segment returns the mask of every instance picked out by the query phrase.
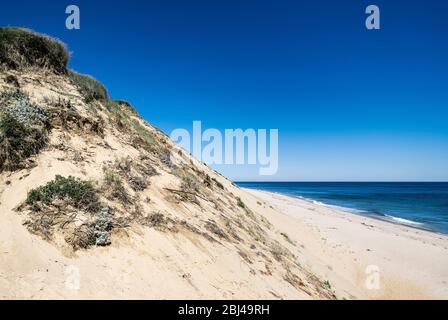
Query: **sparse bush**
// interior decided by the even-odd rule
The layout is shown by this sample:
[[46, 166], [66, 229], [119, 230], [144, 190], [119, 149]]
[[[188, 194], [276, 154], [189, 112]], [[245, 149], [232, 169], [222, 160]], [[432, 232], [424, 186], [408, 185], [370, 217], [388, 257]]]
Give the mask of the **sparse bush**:
[[109, 170], [105, 172], [103, 184], [103, 190], [108, 193], [108, 197], [113, 199], [117, 199], [124, 205], [129, 204], [131, 201], [130, 197], [128, 193], [121, 180], [120, 176], [113, 172]]
[[142, 191], [146, 189], [148, 185], [148, 183], [142, 178], [133, 174], [129, 173], [127, 176], [128, 182], [131, 187], [134, 191]]
[[48, 116], [46, 110], [34, 103], [27, 99], [21, 98], [14, 103], [8, 105], [4, 107], [4, 110], [8, 111], [17, 121], [24, 125], [29, 126], [33, 125], [46, 126], [48, 125]]
[[109, 208], [102, 208], [96, 218], [94, 222], [94, 226], [95, 230], [94, 232], [95, 240], [95, 244], [98, 246], [106, 246], [111, 244], [111, 238], [109, 232], [113, 226], [112, 221], [112, 217], [110, 213]]
[[206, 187], [211, 187], [211, 179], [209, 175], [207, 174], [205, 177], [203, 182]]
[[280, 233], [286, 241], [295, 246], [296, 246], [295, 240], [294, 242], [286, 233], [282, 232], [283, 233]]
[[25, 100], [29, 99], [28, 95], [20, 89], [18, 88], [13, 89], [9, 88], [7, 88], [7, 89], [1, 92], [0, 95], [0, 101], [4, 104], [6, 105], [19, 100]]
[[69, 71], [69, 77], [73, 82], [79, 89], [84, 98], [87, 103], [91, 102], [95, 100], [108, 100], [108, 94], [106, 88], [99, 81], [92, 77], [88, 75], [84, 75], [73, 71]]
[[45, 35], [39, 34], [29, 30], [13, 27], [0, 27], [0, 64], [12, 69], [19, 69], [33, 67], [45, 68], [64, 75], [67, 71], [67, 64], [69, 59], [69, 55], [68, 51], [63, 43]]
[[272, 243], [270, 249], [271, 253], [275, 259], [275, 260], [280, 261], [282, 261], [283, 258], [286, 254], [286, 252], [284, 248], [277, 243]]
[[153, 135], [148, 128], [141, 124], [139, 120], [134, 117], [138, 115], [133, 107], [127, 102], [119, 100], [108, 100], [103, 103], [109, 112], [110, 112], [118, 127], [121, 129], [129, 130], [129, 132], [135, 134], [134, 144], [139, 145], [139, 147], [142, 147], [147, 150], [151, 149], [155, 142], [154, 136]]
[[132, 127], [139, 137], [141, 137], [148, 145], [152, 145], [156, 142], [155, 141], [154, 137], [151, 132], [136, 120], [135, 119], [131, 119], [131, 125]]
[[103, 208], [93, 216], [90, 215], [80, 218], [85, 221], [78, 227], [75, 222], [80, 220], [78, 211], [71, 211], [68, 207], [63, 210], [59, 210], [59, 208], [55, 207], [46, 210], [37, 214], [33, 214], [29, 216], [29, 220], [25, 223], [31, 232], [42, 236], [47, 240], [51, 240], [55, 232], [64, 235], [65, 241], [72, 246], [74, 250], [85, 249], [95, 245], [100, 246], [105, 246], [111, 244], [111, 237], [109, 232], [112, 230], [113, 226], [112, 216], [108, 207]]
[[16, 76], [12, 75], [9, 75], [5, 77], [5, 82], [12, 85], [17, 88], [21, 87], [20, 86], [20, 84]]
[[21, 168], [24, 160], [39, 152], [39, 150], [45, 146], [47, 138], [45, 134], [41, 129], [35, 128], [29, 128], [24, 125], [9, 113], [0, 114], [0, 172], [4, 170], [15, 170]]
[[113, 119], [116, 123], [118, 127], [123, 129], [129, 125], [130, 119], [129, 115], [126, 112], [121, 106], [120, 102], [116, 100], [107, 100], [102, 102], [105, 107], [110, 113]]
[[216, 222], [210, 220], [206, 222], [205, 227], [206, 229], [214, 234], [220, 238], [227, 239], [228, 239], [228, 237], [226, 233], [216, 224]]
[[[148, 187], [149, 183], [143, 179], [140, 175], [138, 175], [132, 164], [132, 160], [128, 157], [129, 158], [125, 158], [118, 160], [116, 160], [115, 164], [115, 168], [122, 176], [126, 178], [127, 182], [134, 191], [143, 191]], [[151, 173], [153, 175], [151, 170], [147, 168], [143, 168], [143, 172]]]
[[94, 227], [90, 224], [82, 224], [82, 225], [74, 229], [72, 233], [65, 237], [65, 241], [72, 246], [74, 250], [81, 249], [86, 249], [96, 244], [96, 240], [95, 231]]
[[181, 185], [181, 189], [185, 191], [193, 192], [198, 191], [199, 187], [199, 185], [196, 179], [191, 176], [184, 176], [182, 179]]
[[237, 205], [242, 208], [245, 209], [246, 209], [246, 207], [243, 201], [242, 201], [240, 197], [235, 198], [237, 199]]
[[327, 290], [330, 290], [332, 288], [331, 283], [327, 280], [321, 283], [322, 287], [323, 288]]
[[217, 179], [213, 178], [211, 179], [214, 181], [218, 188], [223, 189], [224, 189], [224, 185], [223, 187], [222, 183], [220, 183]]
[[174, 167], [174, 165], [171, 160], [171, 157], [169, 152], [161, 152], [159, 156], [160, 160], [162, 163], [170, 168]]
[[45, 185], [32, 190], [28, 194], [26, 202], [32, 209], [36, 211], [40, 209], [40, 204], [50, 205], [56, 199], [68, 201], [69, 204], [75, 208], [93, 212], [99, 210], [99, 201], [97, 193], [93, 186], [92, 182], [88, 181], [83, 181], [78, 178], [70, 176], [68, 178], [57, 175], [54, 180], [50, 181]]

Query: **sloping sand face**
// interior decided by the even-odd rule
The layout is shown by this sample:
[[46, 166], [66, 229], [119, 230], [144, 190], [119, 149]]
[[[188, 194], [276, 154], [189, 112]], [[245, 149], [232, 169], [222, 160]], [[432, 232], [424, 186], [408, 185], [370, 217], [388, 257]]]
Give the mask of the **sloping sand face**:
[[[0, 103], [7, 106], [0, 110], [1, 131], [0, 184], [0, 299], [329, 299], [446, 297], [447, 241], [446, 237], [355, 216], [295, 199], [261, 192], [241, 190], [224, 177], [177, 148], [166, 135], [144, 121], [129, 103], [109, 99], [103, 86], [92, 78], [67, 72], [58, 72], [36, 63], [13, 70], [0, 66]], [[16, 137], [10, 132], [40, 134], [38, 149], [29, 143], [31, 135]], [[183, 153], [184, 163], [174, 163], [170, 156], [173, 150]], [[21, 124], [23, 120], [34, 123], [38, 112], [41, 121], [37, 124]], [[78, 205], [88, 198], [88, 208]], [[10, 149], [11, 145], [19, 146], [20, 150]]]
[[[267, 206], [257, 203], [257, 199], [189, 155], [185, 155], [187, 162], [181, 165], [169, 162], [169, 150], [178, 150], [167, 136], [147, 123], [126, 103], [108, 100], [86, 101], [78, 87], [66, 75], [57, 75], [46, 70], [0, 71], [0, 87], [9, 90], [15, 89], [3, 79], [14, 76], [22, 93], [32, 102], [47, 110], [50, 116], [50, 128], [46, 146], [25, 160], [22, 167], [0, 173], [0, 298], [5, 299], [237, 299], [335, 299], [334, 289], [298, 261], [298, 247], [282, 236], [279, 229], [266, 218], [265, 210], [275, 212]], [[112, 215], [111, 245], [103, 247], [90, 244], [85, 248], [71, 246], [72, 231], [83, 225], [93, 213], [68, 205], [66, 199], [56, 198], [34, 210], [26, 201], [29, 192], [54, 181], [56, 176], [78, 178], [82, 181], [91, 181], [101, 203]], [[71, 219], [52, 225], [40, 223], [38, 219], [49, 215]], [[37, 223], [39, 228], [31, 228], [29, 223]]]
[[274, 225], [288, 233], [289, 237], [300, 244], [299, 261], [306, 261], [306, 265], [324, 279], [329, 279], [341, 297], [345, 294], [359, 298], [380, 299], [448, 299], [448, 236], [442, 235], [340, 211], [333, 208], [320, 205], [300, 199], [263, 191], [245, 190], [267, 203], [271, 203], [277, 212], [266, 211], [267, 217]]

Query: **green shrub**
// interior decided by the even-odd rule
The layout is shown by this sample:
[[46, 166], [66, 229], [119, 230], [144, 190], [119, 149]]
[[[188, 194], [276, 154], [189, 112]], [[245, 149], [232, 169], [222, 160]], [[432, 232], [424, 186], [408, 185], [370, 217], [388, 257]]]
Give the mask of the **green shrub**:
[[45, 146], [47, 139], [45, 132], [35, 127], [27, 127], [10, 114], [8, 113], [2, 113], [0, 116], [0, 172], [4, 170], [15, 170], [21, 168], [25, 159], [39, 152], [39, 150]]
[[8, 84], [10, 84], [17, 88], [21, 87], [20, 86], [20, 84], [16, 76], [12, 75], [9, 75], [5, 77], [5, 82]]
[[91, 102], [95, 100], [107, 100], [108, 96], [107, 89], [99, 81], [92, 77], [88, 75], [84, 75], [73, 71], [69, 71], [69, 77], [73, 82], [79, 89], [84, 98], [87, 103]]
[[8, 88], [0, 93], [0, 100], [4, 105], [21, 100], [28, 100], [29, 98], [27, 94], [20, 89], [16, 88], [12, 89]]
[[108, 170], [105, 173], [103, 184], [103, 189], [107, 194], [108, 198], [117, 199], [124, 205], [131, 203], [131, 199], [125, 187], [124, 186], [120, 176], [112, 171]]
[[242, 198], [237, 197], [237, 205], [242, 208], [245, 209], [246, 209], [246, 207], [244, 203], [241, 199]]
[[286, 233], [282, 232], [283, 233], [280, 233], [285, 240], [291, 244], [295, 246], [296, 246], [295, 240], [294, 242]]
[[199, 183], [198, 182], [194, 177], [190, 176], [184, 176], [182, 179], [181, 185], [181, 189], [185, 191], [192, 192], [198, 191], [199, 187]]
[[222, 183], [220, 183], [217, 179], [213, 178], [212, 179], [220, 189], [224, 189], [224, 187]]
[[49, 182], [45, 185], [32, 190], [28, 194], [26, 201], [26, 204], [30, 205], [33, 210], [38, 210], [40, 204], [50, 205], [54, 199], [67, 200], [74, 208], [83, 209], [92, 212], [97, 211], [100, 206], [98, 196], [92, 182], [88, 181], [83, 181], [78, 178], [70, 176], [68, 178], [57, 175], [54, 180]]
[[3, 108], [20, 123], [26, 126], [36, 126], [46, 127], [49, 125], [49, 121], [47, 113], [45, 109], [25, 98], [24, 100], [23, 98], [19, 100], [4, 107]]
[[12, 69], [18, 69], [32, 67], [37, 67], [49, 69], [61, 74], [66, 74], [67, 70], [67, 64], [70, 57], [67, 49], [63, 43], [57, 40], [41, 34], [25, 29], [13, 27], [0, 27], [0, 64]]
[[104, 102], [104, 105], [111, 114], [118, 127], [127, 131], [133, 132], [139, 139], [142, 143], [141, 144], [142, 147], [146, 146], [147, 147], [152, 146], [155, 142], [153, 134], [134, 117], [139, 115], [132, 106], [128, 102], [120, 100], [108, 100]]
[[321, 283], [322, 287], [323, 288], [329, 290], [332, 288], [331, 283], [327, 280]]

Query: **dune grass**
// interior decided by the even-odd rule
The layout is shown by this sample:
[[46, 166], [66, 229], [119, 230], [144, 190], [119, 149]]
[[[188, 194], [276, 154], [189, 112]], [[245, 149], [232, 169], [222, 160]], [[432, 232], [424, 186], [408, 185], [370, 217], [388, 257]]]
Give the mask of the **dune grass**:
[[0, 64], [15, 70], [33, 67], [37, 67], [52, 70], [57, 73], [63, 74], [67, 74], [67, 66], [70, 56], [66, 46], [61, 42], [48, 36], [31, 31], [26, 29], [14, 27], [0, 27]]
[[108, 100], [108, 93], [104, 85], [94, 78], [88, 75], [81, 74], [74, 71], [69, 71], [69, 77], [73, 82], [79, 89], [84, 98], [87, 103], [91, 102], [95, 100]]

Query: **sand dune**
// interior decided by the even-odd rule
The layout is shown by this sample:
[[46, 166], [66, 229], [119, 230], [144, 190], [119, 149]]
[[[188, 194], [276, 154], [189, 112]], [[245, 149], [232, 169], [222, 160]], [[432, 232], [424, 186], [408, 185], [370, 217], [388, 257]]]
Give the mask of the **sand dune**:
[[[3, 62], [0, 69], [0, 299], [348, 299], [371, 298], [447, 298], [447, 237], [356, 216], [296, 199], [255, 191], [242, 190], [221, 175], [176, 147], [173, 141], [162, 132], [145, 121], [128, 102], [110, 99], [104, 86], [93, 78], [70, 71], [66, 66], [70, 55], [62, 44], [47, 37], [17, 28], [0, 28], [3, 37], [10, 41], [1, 53]], [[380, 290], [366, 290], [366, 268], [370, 265], [380, 269]], [[182, 155], [183, 162], [172, 161]]]

